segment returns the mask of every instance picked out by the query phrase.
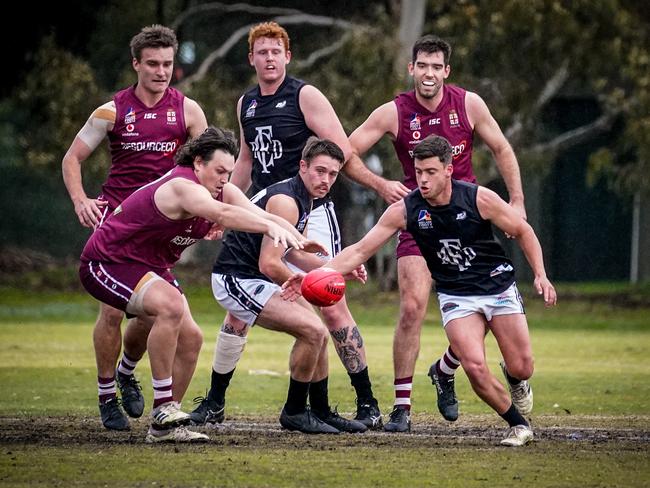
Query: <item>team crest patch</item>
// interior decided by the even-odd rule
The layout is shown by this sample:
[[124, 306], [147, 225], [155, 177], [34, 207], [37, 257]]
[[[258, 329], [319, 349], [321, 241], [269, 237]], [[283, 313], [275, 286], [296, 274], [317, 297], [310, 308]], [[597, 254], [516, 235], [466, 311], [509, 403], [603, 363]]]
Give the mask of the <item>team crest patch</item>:
[[124, 120], [124, 124], [131, 124], [135, 123], [136, 119], [136, 114], [135, 110], [131, 107], [130, 106], [125, 115]]
[[418, 225], [420, 229], [432, 229], [432, 222], [430, 213], [426, 210], [420, 210], [418, 217]]
[[459, 307], [459, 305], [455, 303], [451, 302], [447, 302], [449, 303], [445, 303], [442, 307], [441, 310], [443, 313], [447, 313]]
[[409, 126], [411, 131], [419, 131], [421, 128], [421, 121], [420, 116], [416, 113], [417, 114], [413, 114], [413, 116], [411, 120], [410, 119], [410, 124]]
[[254, 117], [255, 116], [255, 112], [257, 105], [257, 100], [253, 99], [247, 109], [245, 115], [246, 118]]
[[175, 110], [174, 110], [170, 108], [170, 109], [167, 110], [167, 123], [170, 124], [176, 124], [177, 120], [176, 114]]
[[452, 109], [449, 113], [449, 122], [451, 127], [455, 127], [459, 126], [459, 119], [458, 115], [456, 111]]

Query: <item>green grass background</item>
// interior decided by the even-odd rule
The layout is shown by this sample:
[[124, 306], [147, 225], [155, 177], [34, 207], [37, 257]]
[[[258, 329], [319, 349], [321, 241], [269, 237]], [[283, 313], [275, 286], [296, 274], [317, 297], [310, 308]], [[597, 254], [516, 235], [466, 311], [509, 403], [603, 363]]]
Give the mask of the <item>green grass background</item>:
[[[270, 450], [228, 445], [180, 446], [109, 445], [99, 449], [0, 444], [0, 486], [312, 486], [649, 486], [650, 480], [648, 446], [546, 441], [518, 450], [500, 449], [488, 440], [477, 445], [452, 442], [447, 448], [419, 445], [416, 437], [404, 436], [404, 448], [376, 446], [369, 435], [366, 442], [356, 441], [349, 447], [329, 448], [316, 439]], [[618, 284], [559, 285], [559, 307], [546, 310], [536, 296], [527, 298], [526, 305], [536, 362], [534, 380], [535, 416], [560, 426], [587, 425], [597, 417], [596, 425], [650, 429], [650, 312], [647, 289]], [[35, 292], [14, 289], [0, 289], [0, 417], [23, 417], [36, 422], [41, 415], [89, 416], [98, 422], [92, 329], [98, 305], [83, 293]], [[290, 337], [255, 327], [233, 380], [227, 398], [227, 417], [277, 417], [285, 399]], [[393, 401], [392, 338], [398, 307], [396, 293], [379, 293], [371, 288], [352, 287], [347, 296], [365, 340], [371, 377], [383, 413], [389, 413]], [[444, 423], [435, 408], [435, 393], [425, 373], [447, 345], [433, 298], [423, 331], [413, 390], [414, 423]], [[196, 319], [206, 337], [198, 366], [184, 404], [190, 410], [192, 397], [204, 394], [208, 384], [214, 341], [224, 313], [204, 286], [185, 288]], [[461, 419], [499, 425], [499, 418], [472, 393], [464, 373], [458, 372], [457, 391], [461, 404]], [[343, 412], [354, 412], [354, 391], [330, 344], [330, 399]], [[146, 356], [137, 369], [148, 406], [151, 402], [150, 372]], [[499, 352], [491, 335], [486, 338], [489, 366], [498, 373]], [[635, 307], [623, 308], [633, 296]]]

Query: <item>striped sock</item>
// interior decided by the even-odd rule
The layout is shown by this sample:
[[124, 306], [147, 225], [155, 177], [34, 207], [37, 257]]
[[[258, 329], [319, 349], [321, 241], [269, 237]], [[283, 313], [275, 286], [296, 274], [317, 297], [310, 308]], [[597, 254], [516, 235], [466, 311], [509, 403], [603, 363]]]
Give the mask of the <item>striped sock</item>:
[[98, 376], [98, 391], [99, 403], [103, 404], [112, 399], [116, 399], [116, 387], [115, 376], [108, 378], [103, 378]]
[[437, 374], [440, 376], [454, 376], [458, 367], [461, 365], [460, 360], [457, 358], [452, 349], [450, 345], [441, 358], [437, 363]]
[[117, 369], [118, 373], [124, 376], [132, 376], [135, 368], [138, 362], [137, 360], [134, 360], [128, 357], [124, 351], [122, 358], [119, 363]]
[[152, 384], [154, 392], [154, 398], [153, 409], [165, 403], [173, 401], [172, 392], [172, 377], [167, 378], [159, 380], [152, 378]]
[[403, 408], [410, 411], [411, 407], [411, 401], [412, 381], [413, 377], [411, 376], [409, 377], [401, 378], [397, 378], [394, 380], [395, 398], [394, 406], [397, 407]]

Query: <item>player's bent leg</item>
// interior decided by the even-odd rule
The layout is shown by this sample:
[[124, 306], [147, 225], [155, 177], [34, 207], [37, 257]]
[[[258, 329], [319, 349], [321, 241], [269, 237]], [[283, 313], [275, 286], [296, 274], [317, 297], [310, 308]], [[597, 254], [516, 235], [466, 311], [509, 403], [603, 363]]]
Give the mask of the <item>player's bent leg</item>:
[[531, 413], [533, 408], [533, 391], [528, 379], [532, 376], [534, 369], [534, 362], [526, 318], [524, 314], [509, 314], [505, 315], [495, 315], [490, 322], [490, 327], [496, 339], [503, 356], [504, 360], [501, 364], [501, 368], [508, 385], [513, 404], [522, 415], [527, 415]]
[[199, 355], [203, 342], [203, 333], [192, 317], [187, 301], [184, 296], [185, 303], [185, 311], [180, 328], [173, 368], [173, 397], [176, 402], [181, 403], [188, 388], [195, 370]]
[[484, 342], [486, 323], [483, 315], [475, 313], [464, 317], [453, 319], [446, 324], [445, 331], [451, 345], [458, 356], [473, 389], [477, 395], [498, 413], [506, 412], [511, 403], [510, 399], [503, 386], [489, 370], [485, 355]]
[[98, 317], [93, 332], [93, 341], [98, 374], [98, 404], [102, 423], [108, 430], [126, 430], [130, 428], [128, 420], [121, 407], [121, 403], [117, 397], [117, 388], [118, 384], [116, 380], [115, 368], [121, 348], [121, 323], [124, 317], [123, 311], [101, 302]]
[[173, 428], [188, 424], [190, 420], [189, 414], [180, 411], [180, 405], [173, 400], [173, 385], [172, 376], [178, 340], [185, 313], [186, 301], [180, 291], [169, 283], [163, 280], [157, 280], [147, 288], [142, 298], [142, 307], [145, 315], [154, 317], [154, 322], [148, 337], [147, 345], [152, 373], [152, 383], [154, 391], [154, 399], [152, 413], [152, 424], [155, 428], [162, 429]]

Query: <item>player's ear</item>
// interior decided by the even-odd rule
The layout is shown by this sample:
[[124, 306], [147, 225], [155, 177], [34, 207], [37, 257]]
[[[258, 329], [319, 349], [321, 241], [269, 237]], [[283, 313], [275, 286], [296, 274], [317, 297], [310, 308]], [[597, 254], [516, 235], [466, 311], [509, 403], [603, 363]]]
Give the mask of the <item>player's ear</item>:
[[290, 50], [287, 50], [286, 53], [286, 64], [289, 64], [291, 59], [291, 57], [292, 55]]

